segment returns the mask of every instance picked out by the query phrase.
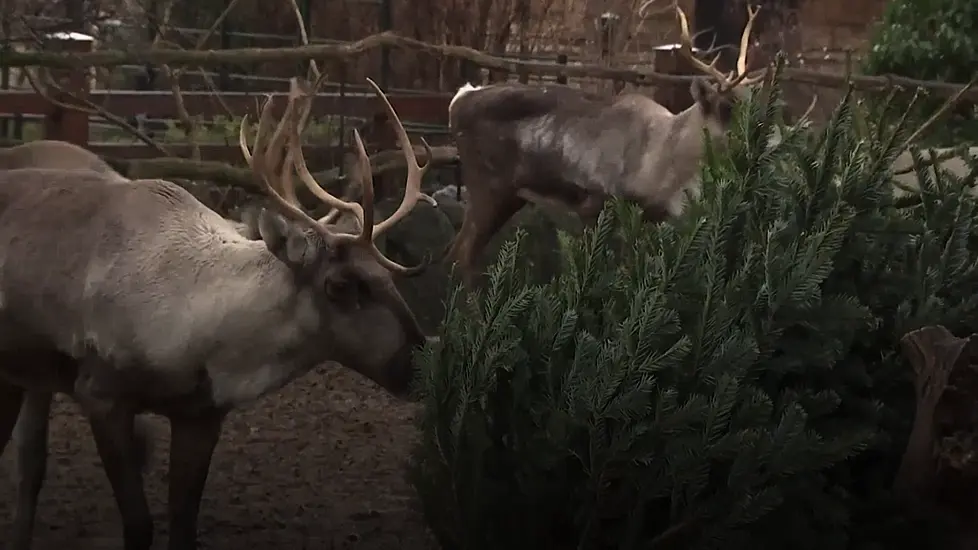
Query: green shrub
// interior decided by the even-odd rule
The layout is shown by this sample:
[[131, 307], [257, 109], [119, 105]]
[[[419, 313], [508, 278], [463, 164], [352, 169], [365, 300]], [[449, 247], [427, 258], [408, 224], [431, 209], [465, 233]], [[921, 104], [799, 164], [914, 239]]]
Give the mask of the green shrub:
[[[864, 63], [864, 70], [869, 74], [883, 75], [892, 74], [918, 79], [962, 83], [968, 82], [975, 76], [978, 65], [978, 3], [968, 0], [891, 0], [871, 41], [871, 47]], [[975, 141], [978, 137], [978, 116], [973, 102], [966, 101], [927, 133], [931, 144], [956, 145], [960, 140]], [[942, 103], [937, 97], [917, 102], [914, 119], [921, 120], [930, 116]], [[898, 97], [900, 107], [908, 107], [911, 94], [905, 93]]]
[[680, 221], [658, 226], [643, 225], [635, 208], [622, 202], [605, 208], [597, 225], [578, 239], [562, 236], [562, 271], [550, 285], [530, 285], [520, 258], [522, 235], [503, 245], [484, 292], [467, 295], [458, 287], [450, 294], [441, 342], [425, 349], [419, 391], [424, 407], [411, 473], [428, 522], [443, 548], [452, 550], [577, 548], [798, 549], [879, 548], [884, 534], [905, 543], [914, 533], [888, 526], [895, 513], [882, 507], [912, 414], [909, 368], [898, 353], [897, 338], [918, 326], [941, 322], [954, 331], [976, 329], [978, 258], [969, 247], [977, 204], [960, 191], [968, 183], [940, 174], [936, 181], [921, 172], [923, 195], [915, 204], [895, 204], [887, 171], [903, 129], [874, 142], [860, 141], [852, 121], [853, 102], [848, 94], [824, 132], [788, 131], [780, 145], [767, 146], [779, 96], [777, 85], [741, 111], [728, 154], [706, 159], [703, 196]]

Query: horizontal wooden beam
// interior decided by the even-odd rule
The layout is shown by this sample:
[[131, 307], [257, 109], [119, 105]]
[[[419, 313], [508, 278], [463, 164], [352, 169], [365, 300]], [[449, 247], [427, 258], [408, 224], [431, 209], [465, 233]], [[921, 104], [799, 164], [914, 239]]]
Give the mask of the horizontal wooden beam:
[[[157, 158], [161, 156], [158, 151], [146, 145], [107, 143], [90, 143], [88, 148], [97, 154], [112, 158], [131, 160]], [[342, 150], [338, 147], [315, 145], [307, 145], [302, 148], [309, 167], [313, 171], [332, 168], [341, 157]], [[205, 144], [200, 146], [201, 160], [243, 166], [245, 165], [241, 151], [238, 145]], [[192, 150], [190, 146], [185, 144], [167, 144], [168, 149], [177, 157], [190, 158]]]
[[[176, 104], [170, 92], [108, 91], [95, 91], [88, 96], [90, 100], [113, 114], [124, 117], [143, 115], [151, 118], [172, 119], [177, 118]], [[229, 92], [220, 94], [220, 101], [212, 92], [184, 92], [183, 97], [187, 110], [194, 115], [209, 119], [227, 114], [222, 103], [236, 116], [248, 115], [256, 117], [255, 105], [267, 95]], [[432, 95], [390, 95], [389, 99], [402, 121], [438, 125], [448, 125], [448, 106], [451, 96], [446, 94]], [[354, 117], [367, 118], [383, 110], [382, 104], [373, 94], [318, 94], [313, 102], [312, 116], [343, 115]], [[0, 90], [0, 113], [45, 115], [51, 112], [51, 104], [32, 91], [12, 91]], [[285, 104], [284, 93], [270, 94], [277, 98], [272, 111], [280, 114]]]

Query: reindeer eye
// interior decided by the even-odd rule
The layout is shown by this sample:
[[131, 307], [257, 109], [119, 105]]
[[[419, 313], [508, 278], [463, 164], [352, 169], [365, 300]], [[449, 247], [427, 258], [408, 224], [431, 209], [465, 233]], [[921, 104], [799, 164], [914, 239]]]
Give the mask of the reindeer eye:
[[326, 288], [326, 292], [330, 299], [337, 301], [351, 301], [356, 299], [356, 282], [345, 279], [327, 281]]
[[361, 302], [370, 295], [372, 291], [369, 285], [361, 279], [341, 279], [343, 280], [328, 281], [326, 291], [329, 298], [335, 302], [343, 304], [352, 304]]
[[372, 292], [370, 285], [364, 281], [360, 280], [357, 281], [356, 290], [360, 299], [362, 299], [370, 296]]

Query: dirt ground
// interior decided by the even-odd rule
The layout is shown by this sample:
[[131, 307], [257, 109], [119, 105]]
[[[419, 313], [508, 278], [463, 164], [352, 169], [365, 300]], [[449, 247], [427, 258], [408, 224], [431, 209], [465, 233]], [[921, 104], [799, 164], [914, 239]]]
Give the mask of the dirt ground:
[[[413, 489], [405, 480], [405, 463], [416, 432], [411, 423], [414, 407], [392, 399], [371, 383], [341, 368], [313, 372], [251, 408], [233, 413], [225, 424], [223, 437], [215, 454], [203, 500], [200, 521], [201, 547], [205, 549], [276, 548], [301, 549], [428, 550], [436, 547], [424, 530]], [[73, 404], [61, 398], [52, 415], [48, 478], [41, 494], [35, 550], [121, 550], [121, 523], [87, 425], [78, 415]], [[165, 420], [153, 418], [157, 441], [153, 467], [146, 477], [148, 495], [156, 526], [155, 548], [166, 548], [165, 489], [169, 432]], [[0, 463], [0, 540], [7, 538], [12, 517], [11, 452]]]

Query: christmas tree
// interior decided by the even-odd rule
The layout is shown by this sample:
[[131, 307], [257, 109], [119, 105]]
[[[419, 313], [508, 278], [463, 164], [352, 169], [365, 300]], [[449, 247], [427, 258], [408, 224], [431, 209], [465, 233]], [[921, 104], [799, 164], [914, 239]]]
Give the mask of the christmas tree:
[[873, 125], [890, 131], [866, 140], [853, 121], [854, 102], [848, 93], [824, 131], [779, 127], [777, 75], [740, 110], [729, 148], [721, 156], [708, 151], [703, 170], [703, 195], [682, 218], [670, 224], [644, 225], [636, 208], [620, 201], [607, 206], [596, 225], [579, 237], [561, 236], [562, 272], [548, 285], [532, 285], [518, 260], [525, 234], [503, 245], [483, 292], [468, 293], [457, 287], [450, 295], [441, 342], [424, 350], [419, 388], [424, 410], [411, 472], [429, 523], [443, 548], [465, 550], [535, 548], [831, 549], [879, 543], [855, 527], [884, 496], [912, 415], [909, 368], [899, 354], [898, 339], [909, 330], [933, 323], [972, 333], [978, 324], [978, 298], [970, 290], [978, 281], [978, 255], [972, 250], [976, 201], [964, 191], [974, 182], [922, 171], [919, 195], [895, 197], [888, 169], [906, 133], [902, 123]]

